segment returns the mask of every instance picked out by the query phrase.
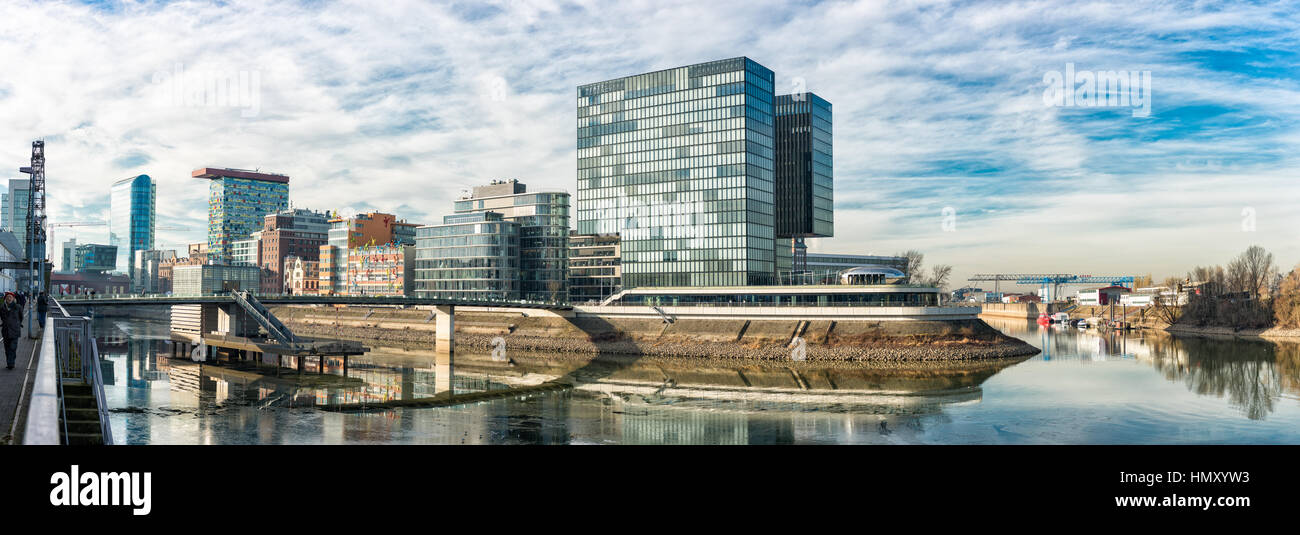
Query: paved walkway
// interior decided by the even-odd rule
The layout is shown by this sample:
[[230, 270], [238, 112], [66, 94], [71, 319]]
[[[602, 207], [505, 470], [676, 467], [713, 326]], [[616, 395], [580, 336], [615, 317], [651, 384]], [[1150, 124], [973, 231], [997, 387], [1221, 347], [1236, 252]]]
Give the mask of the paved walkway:
[[[9, 444], [18, 442], [10, 435], [14, 432], [20, 441], [25, 423], [26, 405], [30, 402], [32, 386], [34, 380], [39, 354], [40, 339], [29, 339], [24, 325], [24, 334], [19, 340], [14, 370], [4, 369], [3, 354], [3, 346], [0, 344], [0, 444]], [[20, 417], [16, 430], [14, 425], [15, 416]], [[21, 412], [17, 410], [20, 398], [23, 405]], [[33, 352], [34, 347], [37, 351]]]

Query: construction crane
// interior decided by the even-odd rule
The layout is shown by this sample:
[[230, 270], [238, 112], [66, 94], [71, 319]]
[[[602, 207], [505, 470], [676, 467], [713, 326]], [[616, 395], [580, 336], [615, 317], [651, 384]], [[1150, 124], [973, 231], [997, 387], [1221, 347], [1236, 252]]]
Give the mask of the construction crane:
[[985, 281], [995, 281], [995, 293], [1000, 290], [999, 285], [1000, 281], [1009, 281], [1018, 284], [1037, 284], [1044, 290], [1052, 289], [1044, 299], [1050, 301], [1054, 296], [1059, 295], [1059, 286], [1076, 284], [1087, 285], [1091, 284], [1122, 285], [1132, 286], [1135, 278], [1131, 276], [1103, 276], [1049, 273], [1041, 274], [975, 274], [966, 280], [974, 282]]

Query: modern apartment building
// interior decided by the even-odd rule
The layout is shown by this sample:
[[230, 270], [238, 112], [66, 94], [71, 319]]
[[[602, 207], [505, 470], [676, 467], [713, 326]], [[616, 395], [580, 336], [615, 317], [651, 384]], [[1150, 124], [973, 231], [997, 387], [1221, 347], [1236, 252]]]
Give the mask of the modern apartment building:
[[61, 248], [62, 253], [61, 258], [60, 271], [66, 273], [74, 272], [74, 267], [75, 250], [77, 246], [76, 239], [72, 238], [67, 240], [62, 243]]
[[245, 240], [262, 227], [266, 215], [288, 209], [289, 176], [234, 169], [212, 168], [201, 168], [193, 171], [192, 177], [209, 180], [208, 261], [223, 264], [231, 263], [233, 256], [233, 242]]
[[139, 175], [114, 182], [110, 190], [109, 244], [117, 247], [118, 255], [115, 270], [130, 275], [135, 274], [134, 263], [136, 251], [154, 249], [155, 237], [155, 223], [156, 185], [148, 175]]
[[570, 194], [560, 191], [528, 192], [525, 184], [512, 179], [496, 181], [484, 186], [473, 187], [471, 196], [461, 198], [454, 203], [454, 214], [465, 214], [491, 212], [501, 213], [503, 220], [518, 223], [520, 264], [519, 269], [521, 298], [527, 300], [558, 302], [568, 302], [568, 281], [567, 266], [570, 211]]
[[571, 234], [569, 241], [569, 292], [570, 302], [574, 304], [583, 304], [598, 303], [621, 290], [620, 243], [618, 234], [592, 235]]
[[258, 265], [260, 253], [260, 242], [258, 238], [258, 232], [254, 232], [250, 238], [245, 240], [240, 240], [231, 242], [230, 253], [229, 265]]
[[833, 237], [833, 186], [831, 104], [812, 92], [775, 96], [776, 167], [775, 174], [776, 208], [776, 235], [778, 239], [778, 273], [807, 270], [806, 237]]
[[730, 286], [771, 284], [775, 273], [774, 167], [774, 72], [748, 58], [740, 57], [642, 74], [577, 87], [577, 233], [582, 234], [620, 234], [623, 286]]
[[136, 250], [133, 255], [131, 279], [132, 278], [131, 288], [133, 292], [162, 293], [166, 291], [160, 281], [160, 269], [166, 263], [174, 263], [177, 258], [176, 252], [172, 250]]
[[355, 248], [388, 244], [403, 245], [414, 245], [417, 225], [398, 220], [395, 215], [377, 212], [372, 212], [348, 218], [336, 216], [330, 219], [326, 245], [321, 246], [319, 250], [319, 273], [320, 279], [319, 290], [321, 295], [348, 295], [348, 273], [350, 251]]
[[84, 244], [76, 247], [74, 251], [74, 271], [78, 273], [102, 273], [115, 270], [117, 262], [117, 248], [111, 245], [93, 244]]
[[29, 200], [30, 179], [10, 179], [8, 183], [8, 190], [1, 201], [3, 214], [3, 229], [13, 233], [25, 250], [26, 246], [27, 216]]
[[514, 221], [506, 221], [500, 212], [486, 211], [444, 216], [443, 224], [419, 227], [416, 238], [415, 293], [418, 297], [486, 300], [499, 299], [519, 299], [521, 286], [519, 245], [520, 241], [520, 224]]
[[[263, 268], [262, 277], [262, 293], [267, 294], [279, 293], [285, 290], [284, 273], [285, 260], [291, 256], [306, 259], [314, 263], [319, 261], [320, 247], [328, 243], [329, 217], [326, 213], [303, 209], [292, 209], [265, 216], [263, 228], [257, 234], [259, 243], [258, 264]], [[314, 289], [318, 283], [314, 282], [310, 285]]]

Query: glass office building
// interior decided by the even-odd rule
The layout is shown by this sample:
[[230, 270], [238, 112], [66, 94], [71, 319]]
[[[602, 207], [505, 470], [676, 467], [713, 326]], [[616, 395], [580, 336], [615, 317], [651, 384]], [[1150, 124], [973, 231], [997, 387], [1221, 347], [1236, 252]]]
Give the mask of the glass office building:
[[174, 296], [206, 296], [233, 291], [249, 291], [257, 294], [260, 287], [260, 269], [256, 266], [212, 265], [205, 264], [177, 265], [173, 267], [172, 283]]
[[155, 244], [155, 225], [156, 185], [148, 175], [139, 175], [114, 182], [110, 191], [109, 244], [117, 247], [118, 254], [115, 270], [130, 275], [134, 274], [135, 251], [152, 250]]
[[289, 176], [232, 169], [202, 168], [192, 172], [193, 177], [209, 180], [208, 261], [227, 265], [232, 261], [234, 241], [249, 240], [252, 233], [261, 230], [266, 215], [288, 209]]
[[739, 57], [626, 77], [580, 86], [577, 90], [577, 234], [620, 234], [623, 288], [650, 286], [731, 286], [771, 284], [775, 271], [774, 170], [774, 72], [747, 58]]
[[89, 244], [84, 244], [76, 247], [74, 251], [74, 271], [78, 273], [101, 273], [114, 270], [119, 256], [120, 256], [116, 247], [111, 245]]
[[805, 238], [833, 236], [833, 189], [831, 119], [831, 103], [810, 92], [777, 96], [775, 101], [776, 149], [775, 189], [776, 193], [776, 235], [778, 239], [778, 272], [807, 270]]
[[560, 191], [528, 192], [526, 185], [512, 179], [493, 182], [485, 186], [473, 187], [471, 196], [454, 201], [454, 214], [492, 212], [501, 213], [503, 220], [518, 223], [520, 264], [519, 268], [521, 297], [527, 301], [568, 302], [568, 242], [570, 211], [570, 194]]
[[520, 223], [505, 220], [501, 213], [488, 211], [444, 216], [444, 224], [420, 227], [416, 231], [415, 292], [417, 297], [490, 300], [495, 299], [520, 299]]

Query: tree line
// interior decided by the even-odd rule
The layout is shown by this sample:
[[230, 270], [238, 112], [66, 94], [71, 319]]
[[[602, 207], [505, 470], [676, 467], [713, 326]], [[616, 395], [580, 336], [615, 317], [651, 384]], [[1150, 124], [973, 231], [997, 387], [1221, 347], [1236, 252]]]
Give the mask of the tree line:
[[1195, 266], [1182, 281], [1175, 278], [1166, 279], [1165, 285], [1173, 289], [1188, 291], [1187, 304], [1177, 309], [1166, 302], [1157, 307], [1157, 312], [1166, 322], [1203, 326], [1223, 326], [1238, 329], [1277, 326], [1287, 328], [1300, 327], [1300, 265], [1284, 274], [1275, 263], [1273, 254], [1258, 245], [1253, 245], [1225, 265]]

